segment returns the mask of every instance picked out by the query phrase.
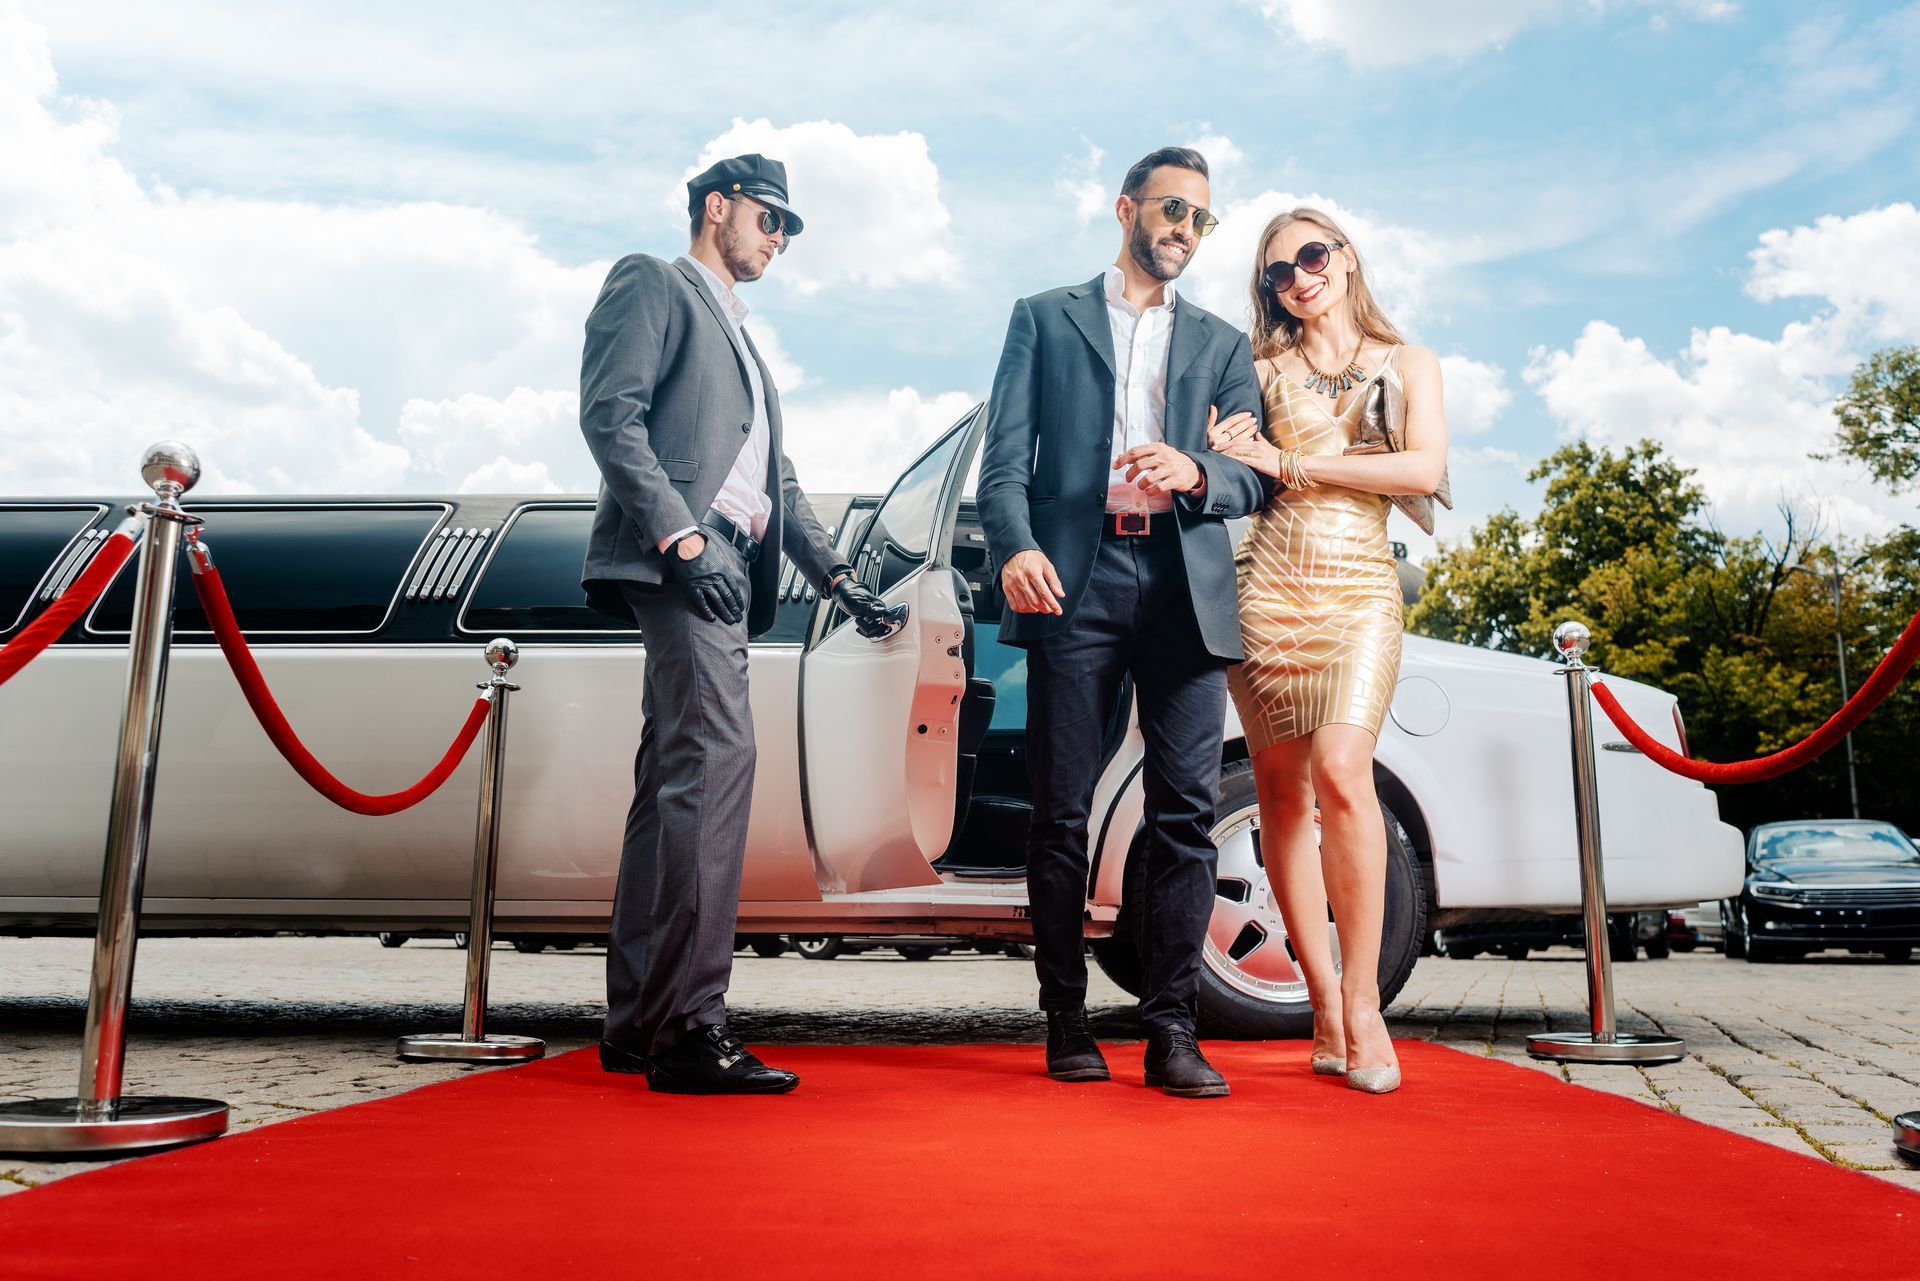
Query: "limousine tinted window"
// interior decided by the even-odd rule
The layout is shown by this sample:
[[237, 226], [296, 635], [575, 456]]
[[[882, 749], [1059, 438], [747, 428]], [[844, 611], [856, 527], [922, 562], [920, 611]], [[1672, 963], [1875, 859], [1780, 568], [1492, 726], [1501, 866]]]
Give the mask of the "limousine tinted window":
[[[368, 633], [381, 627], [420, 548], [447, 512], [443, 504], [418, 507], [236, 508], [204, 507], [205, 536], [243, 632]], [[104, 634], [129, 630], [135, 574], [122, 574], [89, 621], [89, 630]], [[175, 630], [185, 632], [209, 630], [191, 586], [182, 580], [176, 594]], [[183, 556], [181, 579], [188, 570]]]
[[83, 507], [20, 509], [0, 509], [0, 632], [10, 631], [21, 623], [54, 560], [67, 550], [75, 537], [96, 519], [102, 508], [96, 504]]
[[[951, 431], [899, 479], [864, 535], [854, 570], [875, 593], [883, 594], [926, 562], [931, 550], [929, 542], [942, 489], [956, 453], [964, 444], [968, 434], [964, 425]], [[837, 625], [842, 616], [836, 612], [834, 621]]]
[[460, 617], [462, 631], [510, 636], [543, 631], [635, 631], [632, 620], [616, 620], [588, 608], [579, 582], [594, 511], [590, 506], [571, 507], [524, 507], [515, 513], [483, 569]]

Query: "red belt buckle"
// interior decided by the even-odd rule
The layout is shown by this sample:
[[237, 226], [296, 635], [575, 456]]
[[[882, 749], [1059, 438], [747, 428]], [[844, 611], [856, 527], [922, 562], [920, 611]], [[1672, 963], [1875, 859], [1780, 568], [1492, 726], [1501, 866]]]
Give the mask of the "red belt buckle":
[[1124, 536], [1144, 536], [1149, 534], [1150, 530], [1149, 514], [1144, 512], [1119, 512], [1113, 514], [1115, 535]]

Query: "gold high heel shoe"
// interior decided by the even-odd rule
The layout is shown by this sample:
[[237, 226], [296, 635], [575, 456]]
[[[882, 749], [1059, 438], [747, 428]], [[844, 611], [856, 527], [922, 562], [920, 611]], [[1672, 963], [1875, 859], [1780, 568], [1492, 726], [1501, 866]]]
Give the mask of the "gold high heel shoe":
[[1376, 1068], [1350, 1068], [1345, 1074], [1348, 1088], [1371, 1094], [1384, 1094], [1398, 1089], [1403, 1079], [1398, 1065]]
[[1313, 1073], [1319, 1075], [1339, 1076], [1347, 1074], [1346, 1058], [1329, 1055], [1310, 1055], [1310, 1065]]

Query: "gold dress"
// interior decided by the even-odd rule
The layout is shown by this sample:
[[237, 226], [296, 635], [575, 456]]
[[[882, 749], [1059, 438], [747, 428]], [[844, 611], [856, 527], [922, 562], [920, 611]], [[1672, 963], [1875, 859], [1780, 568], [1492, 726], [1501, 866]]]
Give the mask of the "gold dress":
[[[1403, 631], [1402, 594], [1387, 534], [1388, 497], [1323, 483], [1314, 488], [1279, 492], [1257, 516], [1236, 551], [1239, 611], [1246, 660], [1229, 668], [1229, 685], [1252, 754], [1330, 724], [1354, 724], [1378, 735], [1397, 681]], [[1307, 392], [1276, 370], [1265, 390], [1266, 436], [1275, 446], [1313, 455], [1338, 455], [1350, 443], [1364, 395], [1357, 392], [1336, 416], [1326, 395]], [[1388, 352], [1374, 376], [1400, 381], [1394, 362], [1397, 346]]]

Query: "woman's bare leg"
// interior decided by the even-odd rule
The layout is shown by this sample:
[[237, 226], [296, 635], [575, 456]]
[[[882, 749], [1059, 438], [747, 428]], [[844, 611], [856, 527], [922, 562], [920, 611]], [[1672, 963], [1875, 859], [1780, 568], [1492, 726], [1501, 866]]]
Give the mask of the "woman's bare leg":
[[1374, 735], [1357, 725], [1325, 725], [1313, 733], [1310, 760], [1311, 787], [1319, 803], [1322, 827], [1321, 868], [1341, 943], [1341, 1000], [1349, 1069], [1395, 1066], [1397, 1060], [1381, 1013], [1378, 974], [1384, 913], [1386, 854], [1385, 832], [1373, 782]]
[[1302, 737], [1263, 749], [1252, 761], [1261, 817], [1260, 847], [1267, 876], [1286, 925], [1315, 1012], [1312, 1054], [1343, 1059], [1347, 1053], [1339, 983], [1327, 927], [1328, 899], [1313, 822], [1314, 796], [1310, 767], [1311, 739]]

